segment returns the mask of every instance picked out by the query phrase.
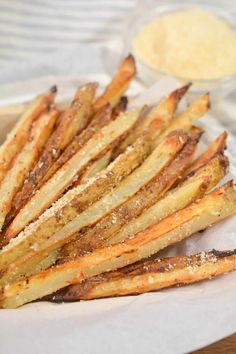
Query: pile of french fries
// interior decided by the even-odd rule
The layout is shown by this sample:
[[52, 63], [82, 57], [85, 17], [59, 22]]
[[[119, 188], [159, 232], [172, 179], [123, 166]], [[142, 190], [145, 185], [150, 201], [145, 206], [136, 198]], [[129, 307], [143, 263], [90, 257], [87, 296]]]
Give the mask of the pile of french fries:
[[158, 259], [158, 251], [187, 238], [236, 213], [236, 195], [232, 181], [217, 187], [222, 178], [226, 175], [229, 163], [224, 153], [227, 135], [225, 131], [212, 142], [200, 156], [195, 155], [203, 130], [195, 125], [195, 121], [204, 115], [210, 107], [209, 94], [202, 96], [182, 113], [176, 113], [179, 102], [188, 90], [190, 85], [183, 86], [162, 99], [153, 107], [127, 108], [129, 100], [123, 95], [136, 74], [135, 62], [132, 56], [128, 56], [121, 64], [105, 91], [97, 97], [97, 83], [88, 83], [78, 89], [71, 103], [62, 110], [55, 104], [56, 86], [29, 104], [0, 148], [0, 226], [1, 230], [0, 269], [0, 308], [15, 308], [35, 300], [66, 301], [143, 293], [172, 286], [192, 283], [231, 271], [236, 270], [236, 250], [202, 252], [196, 255]]

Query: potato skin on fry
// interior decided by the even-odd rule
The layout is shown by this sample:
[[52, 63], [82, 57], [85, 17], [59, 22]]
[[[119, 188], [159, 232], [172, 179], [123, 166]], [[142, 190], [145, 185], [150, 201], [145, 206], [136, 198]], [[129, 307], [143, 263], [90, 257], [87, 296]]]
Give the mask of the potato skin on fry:
[[128, 98], [126, 96], [122, 96], [119, 101], [113, 109], [112, 112], [112, 119], [116, 119], [116, 118], [121, 112], [125, 112], [127, 108], [128, 104]]
[[226, 150], [226, 144], [227, 134], [228, 133], [224, 132], [221, 134], [210, 144], [208, 146], [205, 150], [193, 163], [185, 173], [186, 174], [182, 177], [185, 177], [197, 170], [200, 167], [204, 165], [204, 164], [215, 156], [221, 154], [223, 155], [225, 148]]
[[152, 291], [156, 291], [164, 288], [190, 284], [214, 277], [236, 270], [236, 249], [229, 251], [219, 251], [213, 250], [209, 252], [202, 252], [193, 256], [186, 256], [172, 257], [147, 261], [142, 261], [136, 264], [122, 268], [118, 271], [104, 273], [82, 282], [65, 288], [60, 290], [54, 294], [47, 296], [44, 300], [55, 302], [67, 302], [81, 300], [86, 300], [116, 296], [121, 296], [139, 294]]

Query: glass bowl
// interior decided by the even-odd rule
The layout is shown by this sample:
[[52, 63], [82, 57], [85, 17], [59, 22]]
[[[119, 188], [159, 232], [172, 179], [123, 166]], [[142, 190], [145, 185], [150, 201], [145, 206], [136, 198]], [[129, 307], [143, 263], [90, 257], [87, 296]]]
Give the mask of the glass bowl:
[[[155, 1], [150, 1], [140, 2], [135, 8], [125, 25], [123, 36], [123, 57], [128, 53], [132, 53], [135, 57], [137, 65], [139, 79], [145, 84], [149, 86], [159, 79], [169, 74], [164, 73], [153, 68], [142, 61], [134, 54], [132, 46], [132, 41], [138, 30], [153, 19], [161, 15], [176, 11], [187, 10], [196, 7], [200, 7], [208, 11], [221, 18], [231, 26], [236, 32], [236, 2], [232, 1], [218, 0], [210, 1], [200, 0], [196, 1], [192, 0], [159, 0]], [[236, 87], [236, 74], [230, 76], [226, 76], [218, 79], [206, 80], [195, 80], [185, 77], [175, 77], [181, 84], [191, 81], [193, 84], [190, 91], [190, 98], [193, 97], [193, 99], [201, 94], [210, 91], [212, 99], [219, 99], [231, 93]]]

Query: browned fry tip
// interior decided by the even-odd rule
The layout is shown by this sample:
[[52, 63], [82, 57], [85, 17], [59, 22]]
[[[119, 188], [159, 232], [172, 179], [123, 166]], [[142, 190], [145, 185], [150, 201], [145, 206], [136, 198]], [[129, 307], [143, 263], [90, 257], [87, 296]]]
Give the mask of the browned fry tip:
[[171, 93], [171, 97], [175, 98], [178, 101], [182, 98], [189, 89], [191, 87], [192, 83], [190, 81], [189, 83], [177, 89]]
[[56, 85], [53, 85], [50, 89], [51, 92], [53, 93], [57, 93], [58, 89]]

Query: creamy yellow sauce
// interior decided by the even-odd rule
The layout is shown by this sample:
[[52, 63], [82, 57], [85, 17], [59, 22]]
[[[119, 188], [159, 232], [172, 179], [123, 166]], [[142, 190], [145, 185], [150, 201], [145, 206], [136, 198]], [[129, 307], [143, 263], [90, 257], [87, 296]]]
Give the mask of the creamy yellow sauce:
[[160, 16], [141, 28], [133, 40], [132, 44], [135, 55], [148, 65], [158, 70], [175, 76], [192, 79], [214, 79], [229, 75], [236, 73], [236, 32], [232, 30], [228, 24], [221, 19], [204, 10], [196, 8], [195, 9], [178, 12], [174, 12], [166, 15]]

